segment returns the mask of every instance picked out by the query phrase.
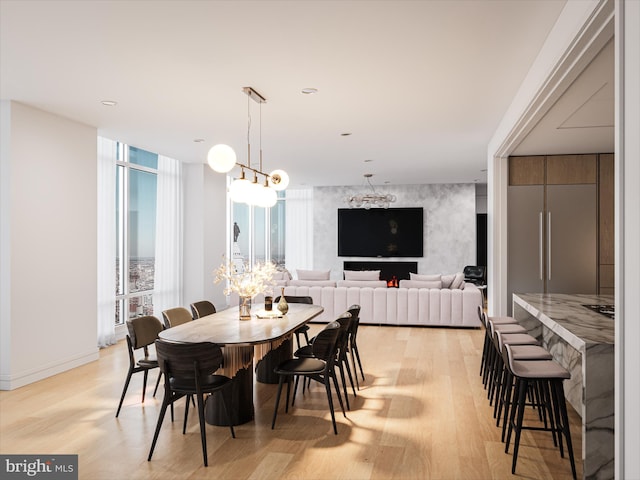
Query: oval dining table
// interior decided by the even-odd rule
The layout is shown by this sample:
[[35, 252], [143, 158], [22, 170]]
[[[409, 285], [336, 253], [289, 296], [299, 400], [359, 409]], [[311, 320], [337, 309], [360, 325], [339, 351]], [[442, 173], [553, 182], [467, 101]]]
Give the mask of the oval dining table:
[[[194, 343], [203, 342], [213, 342], [223, 347], [224, 363], [220, 373], [232, 379], [230, 388], [224, 391], [228, 404], [231, 408], [231, 424], [238, 425], [249, 422], [254, 418], [253, 392], [254, 378], [254, 367], [258, 374], [258, 381], [266, 383], [277, 383], [277, 378], [272, 370], [279, 362], [292, 357], [292, 333], [299, 327], [307, 323], [322, 313], [324, 309], [320, 305], [290, 304], [286, 315], [278, 316], [279, 312], [275, 309], [271, 312], [265, 312], [263, 304], [253, 305], [251, 320], [240, 320], [238, 309], [234, 307], [161, 331], [158, 337], [170, 341]], [[213, 401], [211, 395], [205, 403], [205, 418], [209, 424], [225, 426], [229, 424], [224, 410], [220, 402]]]

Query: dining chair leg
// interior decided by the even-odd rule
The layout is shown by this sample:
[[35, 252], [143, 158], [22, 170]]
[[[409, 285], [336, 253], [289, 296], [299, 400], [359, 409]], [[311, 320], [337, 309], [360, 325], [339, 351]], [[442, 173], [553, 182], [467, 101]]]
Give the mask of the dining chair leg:
[[190, 403], [191, 395], [187, 395], [186, 398], [185, 411], [184, 415], [183, 428], [183, 434], [187, 433], [186, 432], [186, 429], [188, 416]]
[[159, 372], [159, 373], [154, 390], [153, 395], [153, 397], [155, 397], [159, 386], [162, 375], [162, 372]]
[[[155, 431], [150, 450], [148, 457], [148, 461], [150, 461], [152, 457], [157, 441], [162, 424], [167, 408], [169, 404], [169, 400], [165, 394], [159, 415]], [[173, 401], [171, 401], [171, 405], [173, 405]]]
[[[206, 438], [206, 430], [204, 408], [204, 404], [203, 399], [201, 394], [197, 394], [197, 404], [199, 419], [202, 449], [204, 464], [205, 467], [208, 466], [208, 460]], [[188, 405], [190, 395], [187, 399], [187, 403]]]
[[[353, 349], [356, 355], [357, 360], [361, 374], [362, 380], [365, 381], [365, 377], [360, 357], [359, 352], [357, 345], [354, 341], [353, 345]], [[355, 367], [354, 370], [355, 372]]]
[[227, 400], [222, 390], [218, 392], [221, 398], [224, 409], [226, 413], [227, 419], [229, 425], [232, 438], [236, 438], [234, 427], [232, 420], [231, 411], [228, 404]]
[[273, 416], [272, 419], [272, 424], [271, 428], [274, 429], [278, 410], [283, 385], [284, 381], [284, 376], [280, 374], [276, 398]]
[[338, 366], [342, 383], [343, 389], [345, 396], [346, 406], [347, 410], [350, 410], [350, 406], [348, 398], [348, 392], [346, 384], [345, 375], [343, 365], [339, 362], [338, 361]]
[[142, 399], [142, 403], [144, 403], [148, 376], [148, 371], [146, 368], [143, 372], [143, 380]]
[[[328, 400], [332, 421], [334, 432], [337, 436], [337, 427], [336, 423], [333, 403], [331, 390], [329, 376], [325, 376], [324, 382]], [[339, 388], [336, 384], [336, 391]]]
[[116, 414], [116, 418], [117, 418], [120, 412], [129, 384], [133, 373], [133, 369], [130, 368], [127, 375], [123, 389], [118, 407]]

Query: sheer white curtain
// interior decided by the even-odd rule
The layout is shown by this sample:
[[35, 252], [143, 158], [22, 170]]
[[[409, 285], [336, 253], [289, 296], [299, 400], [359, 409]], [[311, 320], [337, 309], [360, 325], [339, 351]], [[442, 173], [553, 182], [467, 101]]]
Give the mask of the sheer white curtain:
[[313, 269], [313, 189], [289, 189], [286, 191], [285, 238], [285, 261], [287, 269], [292, 272], [297, 269]]
[[158, 160], [156, 219], [154, 282], [153, 302], [154, 306], [154, 314], [159, 317], [164, 310], [182, 305], [183, 272], [183, 219], [182, 210], [183, 206], [182, 165], [180, 161], [159, 155]]
[[116, 248], [115, 191], [117, 142], [98, 136], [98, 165], [97, 192], [98, 196], [97, 229], [97, 271], [98, 275], [97, 284], [97, 341], [100, 348], [116, 343], [115, 330], [115, 300]]

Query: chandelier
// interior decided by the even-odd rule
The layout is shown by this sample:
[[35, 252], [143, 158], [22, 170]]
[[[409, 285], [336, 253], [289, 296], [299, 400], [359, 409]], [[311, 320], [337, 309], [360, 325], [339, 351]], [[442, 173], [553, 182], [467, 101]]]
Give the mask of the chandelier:
[[369, 173], [364, 175], [365, 181], [371, 189], [371, 192], [360, 193], [344, 197], [344, 201], [348, 204], [350, 208], [361, 208], [369, 209], [372, 207], [376, 207], [389, 208], [390, 204], [396, 201], [396, 196], [391, 194], [381, 194], [376, 192], [375, 189], [370, 180], [373, 175]]
[[[243, 91], [248, 97], [247, 103], [248, 117], [247, 140], [247, 164], [238, 163], [235, 152], [230, 146], [223, 144], [217, 144], [210, 149], [207, 156], [208, 165], [215, 171], [221, 173], [228, 173], [237, 165], [240, 169], [240, 177], [232, 181], [229, 187], [229, 196], [233, 202], [268, 208], [274, 206], [277, 201], [277, 191], [285, 190], [289, 183], [289, 178], [286, 172], [278, 169], [266, 174], [263, 170], [261, 139], [261, 129], [262, 125], [261, 112], [262, 103], [266, 103], [266, 99], [251, 87], [243, 87]], [[260, 132], [259, 165], [257, 169], [251, 166], [250, 128], [251, 122], [249, 99], [256, 101], [260, 106]], [[253, 173], [253, 180], [246, 179], [246, 172]]]

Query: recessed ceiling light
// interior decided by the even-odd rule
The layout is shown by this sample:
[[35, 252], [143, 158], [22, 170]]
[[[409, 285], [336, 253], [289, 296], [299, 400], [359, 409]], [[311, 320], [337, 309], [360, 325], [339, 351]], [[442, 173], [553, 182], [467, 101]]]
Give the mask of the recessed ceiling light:
[[349, 132], [344, 132], [346, 133], [342, 133], [339, 135], [344, 136], [349, 136], [353, 134]]
[[310, 95], [311, 94], [315, 94], [319, 91], [318, 90], [317, 88], [305, 88], [300, 91], [304, 94]]
[[116, 106], [117, 104], [117, 102], [116, 101], [108, 100], [104, 100], [100, 102], [103, 104], [101, 105], [108, 106]]
[[369, 163], [374, 161], [371, 159], [366, 159], [365, 158], [364, 163]]
[[487, 169], [482, 169], [481, 172], [487, 172]]
[[192, 140], [196, 143], [201, 143], [205, 142], [205, 139], [199, 138]]

